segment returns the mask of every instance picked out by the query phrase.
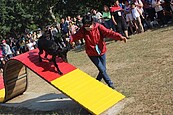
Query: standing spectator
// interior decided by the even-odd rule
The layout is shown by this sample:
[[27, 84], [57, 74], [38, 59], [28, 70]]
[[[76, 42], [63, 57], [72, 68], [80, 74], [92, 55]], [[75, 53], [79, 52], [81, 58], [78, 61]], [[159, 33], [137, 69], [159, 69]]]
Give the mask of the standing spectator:
[[143, 5], [144, 7], [142, 0], [132, 0], [133, 2], [131, 3], [134, 3], [140, 15], [141, 22], [144, 27], [144, 20], [145, 22], [144, 13]]
[[[76, 24], [78, 27], [79, 30], [83, 25], [82, 21], [82, 17], [79, 15], [77, 15], [77, 19]], [[84, 40], [82, 38], [80, 41], [81, 45], [84, 45]]]
[[17, 56], [17, 39], [13, 38], [11, 38], [11, 45], [10, 43], [11, 51], [12, 51], [14, 56]]
[[19, 40], [19, 44], [20, 48], [19, 49], [19, 53], [21, 54], [26, 52], [26, 40], [28, 39], [32, 39], [30, 38], [25, 38], [23, 35]]
[[77, 22], [76, 16], [75, 18], [74, 16], [72, 21], [74, 25], [77, 25], [76, 21]]
[[68, 36], [68, 30], [69, 32], [68, 27], [69, 26], [68, 23], [64, 20], [66, 19], [62, 18], [61, 21], [60, 25], [62, 36]]
[[76, 23], [76, 24], [80, 29], [83, 25], [82, 20], [82, 17], [79, 15], [77, 15], [76, 20], [77, 18]]
[[30, 39], [26, 40], [26, 46], [28, 51], [35, 49], [36, 42], [34, 40]]
[[67, 45], [66, 39], [69, 35], [68, 36], [69, 29], [68, 28], [69, 26], [67, 22], [66, 22], [64, 18], [62, 18], [61, 21], [60, 25], [62, 37], [63, 41], [67, 47]]
[[51, 26], [50, 30], [51, 28], [51, 33], [53, 38], [51, 39], [55, 39], [58, 35], [59, 32], [56, 27], [52, 26]]
[[108, 6], [106, 5], [104, 5], [103, 9], [103, 13], [102, 17], [104, 26], [109, 29], [112, 29], [110, 28], [114, 29], [112, 20], [110, 11]]
[[151, 24], [155, 21], [157, 20], [155, 20], [156, 16], [155, 13], [156, 15], [155, 10], [152, 6], [151, 3], [153, 1], [147, 0], [149, 1], [145, 1], [144, 4], [144, 11], [146, 14], [146, 19], [149, 24], [148, 25], [149, 28], [153, 28], [153, 24]]
[[98, 69], [99, 71], [99, 73], [96, 79], [100, 81], [103, 79], [108, 85], [110, 87], [114, 89], [114, 87], [113, 83], [108, 75], [106, 71], [106, 43], [104, 42], [104, 38], [107, 37], [114, 38], [112, 39], [118, 40], [122, 40], [125, 42], [128, 40], [120, 34], [104, 27], [104, 26], [98, 23], [93, 22], [93, 19], [91, 15], [86, 15], [85, 17], [84, 15], [83, 22], [84, 26], [78, 31], [77, 32], [76, 34], [72, 35], [71, 34], [70, 41], [72, 42], [76, 41], [84, 37], [86, 46], [85, 45], [86, 52], [91, 61], [93, 62]]
[[171, 23], [173, 18], [172, 15], [172, 10], [170, 4], [171, 4], [170, 0], [164, 0], [164, 2], [162, 6], [164, 10], [165, 17], [166, 23]]
[[111, 7], [110, 8], [111, 13], [113, 22], [116, 27], [116, 31], [122, 34], [123, 36], [125, 34], [126, 37], [129, 38], [128, 33], [128, 29], [124, 16], [122, 14], [123, 9], [119, 6], [119, 1], [118, 0], [114, 0], [114, 5]]
[[69, 26], [69, 22], [73, 21], [71, 20], [71, 16], [67, 16], [66, 21]]
[[160, 0], [152, 0], [152, 6], [154, 7], [157, 14], [159, 20], [159, 24], [162, 25], [159, 27], [168, 26], [166, 24], [165, 17], [163, 9], [164, 8], [160, 5], [162, 4]]
[[69, 25], [69, 35], [75, 34], [77, 29], [79, 28], [74, 24], [72, 23], [74, 22], [70, 22]]
[[32, 40], [37, 41], [38, 36], [37, 38], [37, 32], [35, 31], [33, 31], [32, 36]]
[[2, 40], [2, 44], [3, 52], [4, 60], [6, 61], [13, 57], [13, 54], [10, 47], [6, 42], [6, 40]]
[[137, 8], [133, 2], [131, 5], [132, 10], [131, 8], [132, 15], [134, 19], [134, 23], [137, 33], [144, 32], [144, 30], [141, 20], [140, 16], [140, 12]]
[[140, 0], [132, 0], [132, 3], [134, 3], [139, 12], [139, 13], [142, 17], [144, 15], [142, 15], [144, 11], [143, 6], [143, 2]]
[[42, 36], [42, 32], [41, 28], [38, 28], [37, 35], [37, 39], [38, 39]]
[[[75, 34], [78, 28], [78, 27], [71, 22], [69, 24], [69, 35]], [[75, 46], [76, 48], [80, 47], [80, 45], [79, 41], [75, 41]]]
[[95, 22], [102, 23], [102, 16], [101, 12], [97, 11], [96, 9], [92, 9], [91, 12], [93, 16], [92, 17], [94, 21]]
[[126, 18], [125, 16], [126, 20], [126, 21], [128, 24], [132, 34], [134, 34], [133, 27], [133, 22], [132, 24], [133, 19], [131, 11], [131, 7], [128, 1], [128, 0], [125, 1], [124, 11]]

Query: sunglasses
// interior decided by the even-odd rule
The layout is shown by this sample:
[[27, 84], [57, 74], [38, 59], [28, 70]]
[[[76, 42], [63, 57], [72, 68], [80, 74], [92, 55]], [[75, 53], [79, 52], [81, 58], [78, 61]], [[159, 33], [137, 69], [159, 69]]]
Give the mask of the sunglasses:
[[91, 23], [86, 23], [88, 24], [84, 24], [84, 27], [89, 27], [93, 24]]

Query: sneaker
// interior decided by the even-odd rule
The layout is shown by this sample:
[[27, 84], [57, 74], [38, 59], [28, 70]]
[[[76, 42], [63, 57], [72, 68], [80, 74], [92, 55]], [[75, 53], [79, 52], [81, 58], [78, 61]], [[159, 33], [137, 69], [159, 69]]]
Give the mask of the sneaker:
[[109, 87], [113, 89], [115, 89], [114, 85], [112, 84], [110, 84]]
[[169, 25], [165, 24], [164, 27], [167, 27]]

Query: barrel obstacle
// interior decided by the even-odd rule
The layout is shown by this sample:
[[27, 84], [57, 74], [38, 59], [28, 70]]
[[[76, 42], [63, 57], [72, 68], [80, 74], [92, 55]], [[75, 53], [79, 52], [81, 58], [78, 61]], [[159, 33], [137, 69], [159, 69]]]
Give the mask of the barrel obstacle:
[[27, 77], [27, 68], [28, 68], [57, 89], [63, 93], [82, 106], [91, 113], [94, 114], [98, 115], [109, 109], [111, 107], [116, 104], [120, 101], [125, 98], [125, 96], [115, 90], [114, 90], [110, 88], [106, 85], [87, 74], [79, 69], [68, 63], [64, 62], [59, 58], [57, 56], [57, 63], [60, 69], [64, 74], [62, 75], [57, 74], [55, 68], [53, 64], [47, 60], [43, 60], [42, 62], [39, 62], [38, 55], [38, 49], [37, 49], [21, 54], [7, 61], [4, 67], [3, 75], [0, 76], [0, 102], [4, 102], [4, 103], [13, 98], [24, 93], [26, 91], [28, 84]]

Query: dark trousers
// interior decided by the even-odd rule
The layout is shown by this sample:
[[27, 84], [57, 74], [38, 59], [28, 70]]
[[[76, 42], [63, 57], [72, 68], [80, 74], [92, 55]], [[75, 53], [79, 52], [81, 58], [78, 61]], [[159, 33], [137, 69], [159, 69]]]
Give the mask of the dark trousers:
[[159, 24], [162, 25], [166, 24], [165, 16], [163, 12], [163, 10], [162, 10], [158, 12], [157, 13], [159, 21]]
[[90, 60], [93, 62], [98, 69], [99, 71], [99, 73], [96, 79], [100, 81], [101, 81], [103, 77], [104, 81], [109, 85], [107, 86], [111, 86], [113, 83], [108, 75], [106, 71], [106, 55], [105, 54], [101, 56], [89, 56]]
[[124, 35], [124, 31], [128, 30], [128, 27], [124, 18], [123, 16], [122, 18], [120, 18], [116, 20], [117, 24], [116, 27], [116, 31], [121, 34]]

